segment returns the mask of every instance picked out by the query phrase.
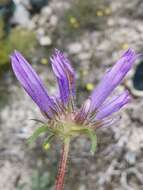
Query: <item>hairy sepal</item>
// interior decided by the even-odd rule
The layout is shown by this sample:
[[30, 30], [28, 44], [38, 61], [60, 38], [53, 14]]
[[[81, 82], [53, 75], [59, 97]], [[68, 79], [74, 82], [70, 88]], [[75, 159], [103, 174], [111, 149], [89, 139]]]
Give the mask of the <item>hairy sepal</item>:
[[94, 154], [96, 150], [97, 144], [97, 137], [95, 131], [93, 129], [86, 127], [80, 127], [76, 128], [78, 127], [73, 127], [71, 131], [76, 134], [82, 135], [80, 134], [82, 134], [87, 136], [91, 141], [91, 150], [90, 150], [92, 154]]
[[40, 135], [44, 133], [47, 133], [48, 131], [48, 134], [51, 134], [52, 132], [48, 126], [46, 125], [44, 125], [36, 129], [33, 133], [28, 139], [28, 143], [31, 144], [36, 140], [39, 136]]
[[67, 123], [62, 125], [57, 128], [56, 129], [55, 134], [56, 132], [56, 135], [60, 137], [62, 141], [65, 141], [67, 139], [73, 140], [72, 139], [81, 135], [84, 135], [88, 137], [91, 141], [91, 153], [94, 154], [96, 150], [97, 144], [97, 138], [96, 134], [94, 130], [88, 127], [77, 125], [76, 125], [72, 123]]

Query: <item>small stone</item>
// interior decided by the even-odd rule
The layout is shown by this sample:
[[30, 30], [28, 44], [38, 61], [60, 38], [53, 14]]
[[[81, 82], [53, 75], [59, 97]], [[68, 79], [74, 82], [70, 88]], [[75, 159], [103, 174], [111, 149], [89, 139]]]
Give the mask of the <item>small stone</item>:
[[44, 26], [46, 22], [47, 18], [45, 17], [40, 17], [38, 21], [38, 23], [40, 26]]
[[135, 164], [136, 162], [136, 153], [134, 152], [127, 152], [125, 156], [126, 161], [130, 164]]
[[50, 37], [48, 36], [42, 36], [41, 38], [40, 36], [39, 42], [41, 46], [50, 46], [52, 43], [52, 41]]
[[52, 15], [50, 19], [50, 23], [52, 26], [56, 26], [58, 21], [58, 17], [56, 15]]
[[115, 24], [115, 20], [111, 18], [110, 17], [107, 21], [108, 26], [114, 26]]
[[91, 45], [90, 41], [86, 38], [82, 40], [82, 45], [84, 50], [89, 51], [91, 49]]
[[69, 53], [73, 54], [77, 54], [81, 52], [82, 50], [82, 45], [80, 43], [76, 42], [75, 43], [71, 43], [68, 47]]
[[14, 13], [14, 14], [11, 20], [11, 23], [15, 24], [19, 24], [25, 27], [29, 26], [30, 24], [30, 15], [28, 11], [27, 11], [25, 7], [20, 4], [17, 3], [16, 10]]
[[82, 52], [84, 53], [80, 53], [78, 56], [78, 58], [82, 61], [90, 59], [91, 55], [89, 52]]
[[77, 190], [86, 190], [86, 189], [85, 185], [80, 185], [79, 189]]
[[112, 13], [112, 9], [109, 7], [108, 7], [104, 9], [104, 11], [106, 15], [110, 15]]
[[47, 17], [51, 16], [52, 12], [52, 9], [48, 6], [47, 6], [43, 8], [41, 12], [42, 16]]
[[41, 27], [36, 30], [38, 31], [36, 31], [39, 36], [43, 36], [45, 32], [43, 28]]

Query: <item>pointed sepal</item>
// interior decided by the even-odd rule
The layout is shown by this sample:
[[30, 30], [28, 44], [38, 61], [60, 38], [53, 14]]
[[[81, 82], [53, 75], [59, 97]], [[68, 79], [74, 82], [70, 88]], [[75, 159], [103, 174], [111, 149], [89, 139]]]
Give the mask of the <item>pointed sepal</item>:
[[33, 133], [28, 139], [28, 143], [31, 144], [39, 137], [39, 135], [43, 134], [41, 133], [51, 132], [49, 128], [47, 127], [49, 126], [44, 125], [36, 129]]
[[97, 144], [97, 138], [96, 134], [94, 130], [88, 127], [84, 127], [80, 128], [82, 127], [75, 127], [77, 126], [73, 127], [72, 128], [71, 132], [77, 134], [83, 134], [87, 136], [91, 141], [91, 153], [94, 154], [96, 150]]

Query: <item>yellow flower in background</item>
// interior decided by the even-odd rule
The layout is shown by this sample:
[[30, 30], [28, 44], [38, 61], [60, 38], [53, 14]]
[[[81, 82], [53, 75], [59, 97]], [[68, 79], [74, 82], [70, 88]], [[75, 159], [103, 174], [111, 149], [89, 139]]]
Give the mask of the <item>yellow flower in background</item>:
[[123, 50], [127, 50], [129, 47], [128, 43], [123, 43], [121, 46], [121, 47]]
[[96, 12], [96, 14], [99, 18], [100, 17], [104, 16], [103, 11], [99, 10]]
[[94, 87], [93, 83], [88, 83], [86, 84], [86, 88], [88, 91], [92, 91], [94, 88]]
[[77, 19], [75, 18], [77, 17], [71, 16], [69, 20], [70, 24], [75, 28], [79, 28], [79, 23]]
[[42, 58], [41, 60], [41, 64], [45, 65], [49, 63], [48, 62], [47, 58]]
[[50, 148], [50, 144], [48, 143], [47, 143], [43, 145], [44, 150], [48, 150]]

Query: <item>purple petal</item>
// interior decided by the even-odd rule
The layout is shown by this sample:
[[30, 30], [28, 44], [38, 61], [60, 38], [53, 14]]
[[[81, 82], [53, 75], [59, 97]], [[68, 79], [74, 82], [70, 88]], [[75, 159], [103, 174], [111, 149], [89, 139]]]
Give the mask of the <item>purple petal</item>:
[[116, 117], [115, 115], [113, 119], [113, 117], [108, 119], [107, 118], [103, 120], [102, 119], [101, 126], [98, 127], [110, 127], [108, 126], [112, 127], [111, 126], [116, 124], [116, 123], [120, 121], [121, 118], [120, 115], [116, 115]]
[[98, 85], [96, 89], [92, 92], [91, 97], [92, 103], [91, 101], [91, 106], [90, 111], [93, 112], [97, 110], [102, 104], [105, 100], [111, 93], [121, 82], [125, 76], [131, 68], [133, 64], [138, 56], [137, 55], [134, 51], [135, 50], [130, 49], [129, 50], [125, 52], [119, 60], [105, 75], [101, 81]]
[[101, 120], [106, 117], [110, 115], [115, 112], [116, 112], [120, 109], [126, 104], [130, 101], [131, 97], [130, 99], [129, 93], [130, 92], [126, 91], [124, 92], [117, 97], [115, 98], [105, 106], [101, 108], [100, 107], [96, 115], [95, 119], [100, 120]]
[[75, 117], [75, 121], [80, 124], [82, 124], [87, 117], [88, 114], [90, 109], [91, 100], [89, 99], [87, 99], [83, 105], [80, 110]]
[[12, 67], [15, 74], [17, 78], [23, 87], [36, 104], [38, 105], [42, 112], [43, 112], [50, 118], [52, 118], [55, 107], [54, 103], [48, 95], [43, 84], [41, 80], [31, 66], [26, 60], [19, 52], [15, 51], [12, 55], [11, 57]]
[[52, 68], [56, 76], [58, 82], [60, 94], [60, 98], [64, 104], [67, 104], [71, 98], [75, 95], [75, 74], [73, 69], [70, 64], [69, 60], [63, 55], [63, 53], [56, 49], [54, 54], [51, 59], [52, 64]]

